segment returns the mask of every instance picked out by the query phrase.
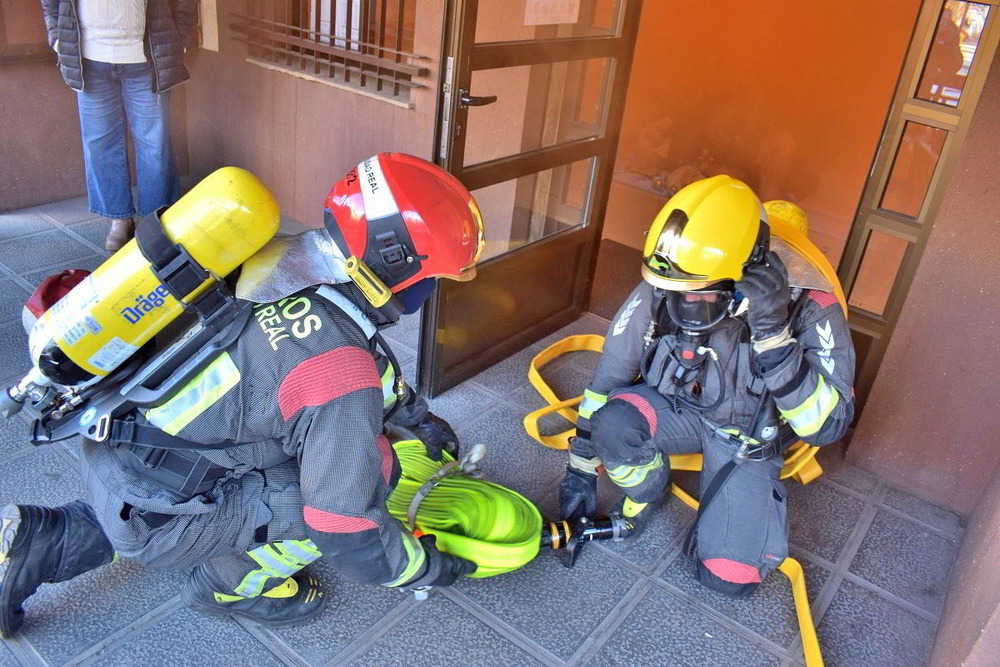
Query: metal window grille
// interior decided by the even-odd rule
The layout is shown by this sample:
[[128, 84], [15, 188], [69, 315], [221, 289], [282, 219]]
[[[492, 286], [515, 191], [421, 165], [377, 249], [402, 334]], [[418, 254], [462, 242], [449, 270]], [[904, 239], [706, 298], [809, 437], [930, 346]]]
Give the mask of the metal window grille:
[[411, 89], [424, 86], [417, 78], [426, 75], [425, 58], [413, 52], [415, 0], [248, 0], [246, 14], [233, 14], [235, 39], [248, 45], [250, 59], [298, 74], [352, 88], [395, 101], [409, 103]]

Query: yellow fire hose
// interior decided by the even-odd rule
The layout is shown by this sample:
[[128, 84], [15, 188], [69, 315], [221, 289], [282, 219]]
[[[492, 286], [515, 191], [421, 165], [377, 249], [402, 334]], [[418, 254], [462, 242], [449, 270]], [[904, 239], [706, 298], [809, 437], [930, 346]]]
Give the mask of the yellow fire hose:
[[[493, 576], [520, 568], [535, 558], [539, 552], [542, 518], [536, 507], [516, 491], [460, 473], [440, 478], [420, 502], [415, 515], [415, 527], [420, 533], [436, 535], [436, 546], [443, 551], [475, 562], [479, 567], [472, 577], [479, 578]], [[428, 458], [423, 443], [417, 440], [403, 440], [393, 444], [402, 468], [402, 477], [386, 503], [390, 513], [406, 525], [411, 503], [430, 478], [455, 459], [444, 452], [440, 462]]]

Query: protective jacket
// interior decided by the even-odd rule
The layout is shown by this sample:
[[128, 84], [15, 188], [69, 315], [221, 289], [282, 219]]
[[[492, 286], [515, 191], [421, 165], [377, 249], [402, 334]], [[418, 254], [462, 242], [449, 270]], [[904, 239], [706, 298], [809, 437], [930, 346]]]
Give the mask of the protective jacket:
[[[189, 74], [183, 62], [184, 48], [189, 42], [196, 17], [197, 3], [193, 0], [147, 0], [146, 13], [146, 33], [144, 39], [145, 55], [152, 68], [154, 92], [161, 93], [187, 80]], [[75, 90], [83, 91], [86, 85], [83, 76], [79, 22], [76, 4], [79, 0], [41, 0], [49, 45], [56, 49], [60, 71], [67, 85]]]
[[[707, 430], [762, 443], [772, 441], [786, 428], [808, 443], [821, 446], [841, 439], [854, 416], [853, 383], [855, 359], [847, 322], [834, 295], [813, 289], [798, 296], [803, 301], [789, 327], [795, 339], [792, 350], [776, 367], [761, 370], [752, 351], [748, 326], [740, 318], [728, 317], [712, 330], [705, 345], [716, 353], [723, 373], [714, 371], [708, 359], [688, 384], [679, 387], [672, 378], [679, 362], [674, 353], [677, 335], [669, 333], [661, 337], [642, 380], [667, 399], [679, 393], [687, 397], [697, 392], [700, 405], [712, 405], [722, 392], [722, 401], [714, 408], [699, 415]], [[605, 340], [604, 351], [579, 411], [581, 419], [570, 454], [590, 460], [597, 456], [589, 437], [589, 417], [606, 402], [609, 392], [632, 385], [639, 379], [641, 358], [654, 295], [652, 286], [642, 281], [616, 315]], [[757, 411], [758, 399], [766, 387], [770, 396]]]
[[[353, 286], [308, 288], [277, 302], [258, 305], [236, 341], [166, 403], [137, 415], [136, 421], [193, 443], [234, 443], [225, 449], [199, 450], [207, 467], [220, 473], [212, 489], [189, 498], [151, 492], [138, 467], [129, 463], [131, 453], [118, 448], [120, 471], [127, 481], [113, 492], [126, 505], [154, 515], [199, 514], [207, 504], [222, 505], [219, 499], [236, 479], [274, 478], [269, 471], [297, 469], [301, 502], [299, 520], [304, 516], [306, 533], [328, 562], [346, 577], [361, 582], [401, 586], [420, 574], [426, 556], [421, 544], [388, 513], [385, 503], [400, 474], [398, 462], [383, 431], [384, 411], [395, 403], [393, 369], [372, 343], [378, 314], [359, 305], [363, 299]], [[418, 423], [426, 414], [426, 404], [412, 394], [406, 407], [397, 413], [403, 425]], [[91, 462], [108, 458], [90, 455]]]

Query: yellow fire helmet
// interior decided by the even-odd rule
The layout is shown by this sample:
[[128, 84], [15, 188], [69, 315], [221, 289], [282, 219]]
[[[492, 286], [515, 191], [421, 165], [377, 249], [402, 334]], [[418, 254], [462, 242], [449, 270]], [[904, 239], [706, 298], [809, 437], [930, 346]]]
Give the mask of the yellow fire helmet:
[[724, 174], [697, 181], [681, 189], [664, 206], [654, 220], [648, 233], [643, 252], [642, 277], [653, 286], [670, 291], [687, 291], [700, 290], [723, 281], [741, 279], [744, 266], [761, 260], [768, 249], [769, 231], [767, 214], [755, 193], [743, 182]]

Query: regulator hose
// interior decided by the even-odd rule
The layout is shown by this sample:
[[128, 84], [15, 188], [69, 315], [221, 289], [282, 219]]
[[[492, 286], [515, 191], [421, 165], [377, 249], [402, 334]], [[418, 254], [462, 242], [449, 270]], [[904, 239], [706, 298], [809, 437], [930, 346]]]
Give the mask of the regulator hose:
[[[488, 577], [518, 569], [537, 557], [540, 547], [541, 515], [534, 505], [517, 492], [487, 481], [460, 474], [456, 474], [441, 479], [421, 502], [416, 514], [416, 527], [421, 533], [436, 535], [436, 546], [442, 551], [474, 562], [479, 566], [472, 578]], [[455, 458], [443, 451], [441, 461], [434, 461], [427, 457], [424, 444], [418, 440], [403, 440], [392, 444], [402, 468], [401, 478], [387, 502], [389, 512], [406, 525], [409, 504], [423, 484], [443, 466]]]

